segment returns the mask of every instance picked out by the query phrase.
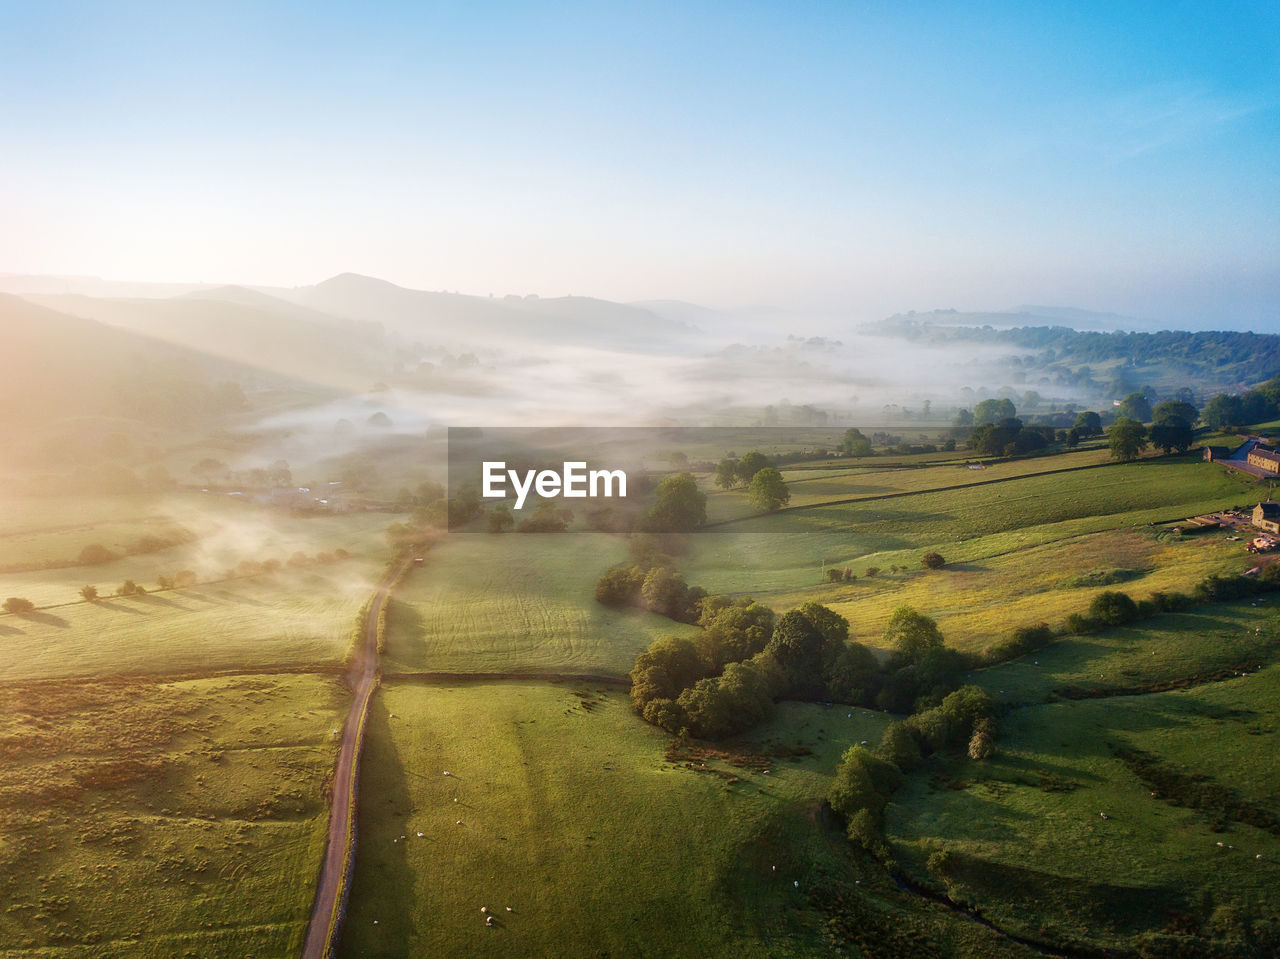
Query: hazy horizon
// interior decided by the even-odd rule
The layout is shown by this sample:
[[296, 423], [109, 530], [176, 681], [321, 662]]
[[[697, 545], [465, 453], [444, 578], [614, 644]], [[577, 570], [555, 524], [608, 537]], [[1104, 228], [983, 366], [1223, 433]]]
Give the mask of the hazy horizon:
[[621, 302], [671, 298], [723, 309], [831, 312], [864, 321], [914, 309], [1004, 310], [1021, 303], [1046, 303], [1135, 317], [1154, 327], [1280, 329], [1280, 24], [1274, 7], [1259, 3], [1124, 7], [1094, 3], [1047, 11], [1003, 3], [966, 11], [943, 5], [877, 9], [843, 4], [651, 6], [630, 11], [586, 5], [382, 4], [354, 8], [233, 4], [202, 10], [124, 3], [84, 8], [52, 3], [0, 10], [0, 77], [21, 94], [0, 103], [0, 153], [7, 163], [0, 212], [15, 228], [0, 241], [0, 269], [17, 274], [99, 276], [122, 280], [297, 287], [350, 271], [412, 288], [482, 295], [590, 296]]

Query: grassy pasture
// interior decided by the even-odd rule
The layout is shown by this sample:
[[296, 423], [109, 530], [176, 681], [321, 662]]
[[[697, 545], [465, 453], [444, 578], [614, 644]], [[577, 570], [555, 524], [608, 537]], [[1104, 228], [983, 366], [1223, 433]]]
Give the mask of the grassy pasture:
[[[968, 468], [968, 461], [976, 462], [984, 458], [963, 453], [944, 454], [949, 458], [923, 467], [883, 464], [873, 460], [860, 461], [857, 465], [814, 467], [801, 464], [784, 467], [781, 471], [791, 494], [790, 507], [809, 507], [840, 500], [871, 498], [888, 495], [936, 490], [967, 484], [1025, 477], [1066, 469], [1100, 466], [1110, 462], [1109, 452], [1102, 449], [1086, 449], [1054, 455], [987, 464], [980, 470]], [[745, 489], [726, 491], [717, 489], [708, 496], [708, 515], [711, 522], [750, 517], [758, 513], [748, 501]]]
[[335, 680], [311, 676], [251, 676], [175, 683], [5, 683], [0, 690], [0, 850], [0, 956], [27, 959], [78, 956], [146, 957], [167, 956], [235, 957], [295, 955], [300, 947], [328, 822], [322, 787], [337, 748], [331, 730], [340, 725], [348, 694]]
[[692, 628], [641, 610], [612, 610], [594, 602], [594, 584], [608, 566], [627, 559], [625, 541], [600, 533], [574, 532], [559, 534], [457, 534], [442, 541], [428, 554], [425, 566], [410, 572], [390, 608], [384, 672], [451, 671], [478, 672], [598, 672], [625, 676], [638, 654], [660, 635], [688, 633]]
[[[1107, 589], [1121, 589], [1140, 599], [1157, 591], [1184, 590], [1210, 573], [1239, 573], [1247, 564], [1242, 544], [1218, 534], [1161, 542], [1145, 531], [1117, 530], [1097, 533], [967, 562], [957, 562], [937, 571], [925, 571], [918, 566], [905, 573], [883, 573], [847, 584], [815, 585], [803, 590], [764, 592], [758, 597], [781, 610], [810, 600], [822, 602], [849, 619], [857, 636], [866, 643], [877, 645], [893, 609], [906, 603], [937, 618], [950, 645], [964, 649], [980, 649], [1006, 636], [1015, 627], [1040, 622], [1061, 623], [1069, 613], [1084, 611], [1095, 595]], [[1077, 586], [1073, 581], [1094, 572], [1118, 567], [1132, 571], [1129, 581], [1105, 586]]]
[[[907, 897], [872, 863], [856, 858], [846, 840], [814, 817], [840, 753], [849, 742], [880, 737], [886, 717], [872, 712], [787, 703], [746, 749], [766, 762], [770, 774], [715, 758], [667, 759], [667, 737], [633, 717], [625, 694], [588, 686], [545, 683], [408, 684], [391, 681], [377, 695], [370, 727], [355, 881], [340, 954], [345, 957], [424, 955], [509, 956], [810, 956], [847, 954], [838, 931], [875, 936], [878, 956], [918, 956], [921, 941], [957, 944], [955, 955], [1021, 955], [979, 927]], [[778, 744], [809, 747], [813, 754], [792, 760], [761, 756]], [[486, 928], [482, 905], [497, 917], [495, 928]], [[856, 921], [844, 916], [837, 900], [858, 911]]]
[[1013, 705], [1048, 701], [1057, 689], [1071, 695], [1091, 695], [1154, 685], [1197, 676], [1206, 676], [1244, 663], [1270, 661], [1280, 649], [1280, 607], [1274, 597], [1208, 605], [1181, 612], [1165, 614], [1128, 627], [1110, 629], [1092, 635], [1063, 637], [1049, 646], [1019, 659], [973, 673], [974, 680], [999, 700]]
[[[1087, 535], [1133, 528], [1251, 501], [1260, 495], [1255, 486], [1220, 468], [1187, 459], [1161, 459], [1046, 476], [1028, 476], [986, 486], [945, 492], [922, 493], [891, 500], [818, 507], [777, 514], [709, 530], [690, 537], [690, 556], [680, 564], [688, 580], [712, 591], [776, 597], [782, 606], [799, 597], [855, 608], [879, 591], [907, 589], [901, 599], [916, 598], [927, 613], [939, 603], [923, 601], [936, 593], [951, 594], [953, 607], [974, 619], [958, 626], [957, 637], [984, 633], [991, 629], [1047, 618], [1035, 609], [1034, 589], [1023, 595], [1025, 611], [1001, 613], [990, 605], [1002, 595], [1019, 594], [1018, 582], [1029, 573], [1051, 581], [1062, 563], [1077, 573], [1122, 563], [1123, 555], [1098, 557]], [[1176, 557], [1189, 573], [1229, 567], [1239, 546], [1211, 536], [1208, 543], [1165, 555], [1132, 539], [1113, 540], [1122, 554], [1136, 550], [1151, 567], [1149, 589], [1188, 586], [1179, 572], [1158, 572], [1160, 564]], [[925, 549], [938, 549], [952, 566], [931, 581], [871, 585], [863, 577], [867, 568], [901, 565], [918, 570]], [[860, 578], [855, 584], [825, 587], [818, 583], [822, 562], [851, 567]], [[871, 636], [897, 598], [886, 598], [870, 611], [864, 633]], [[1061, 608], [1088, 603], [1088, 590], [1075, 590]], [[977, 584], [987, 595], [969, 596]], [[970, 609], [977, 597], [977, 614]]]
[[223, 670], [340, 664], [347, 650], [355, 618], [371, 588], [372, 569], [355, 559], [328, 565], [129, 597], [117, 597], [40, 611], [24, 616], [0, 615], [0, 680], [85, 676], [166, 674]]
[[1250, 676], [1184, 691], [1040, 705], [1015, 710], [1003, 719], [997, 757], [983, 764], [957, 758], [944, 765], [941, 777], [914, 776], [889, 807], [885, 825], [898, 857], [919, 878], [973, 905], [1001, 925], [1052, 941], [1123, 947], [1139, 933], [1189, 925], [1230, 938], [1227, 916], [1259, 917], [1274, 915], [1275, 891], [1280, 883], [1280, 836], [1238, 821], [1218, 822], [1186, 800], [1187, 793], [1145, 782], [1114, 750], [1136, 747], [1185, 776], [1201, 776], [1213, 790], [1225, 790], [1273, 816], [1280, 814], [1273, 760], [1280, 739], [1275, 720], [1280, 707], [1280, 668], [1272, 666]]

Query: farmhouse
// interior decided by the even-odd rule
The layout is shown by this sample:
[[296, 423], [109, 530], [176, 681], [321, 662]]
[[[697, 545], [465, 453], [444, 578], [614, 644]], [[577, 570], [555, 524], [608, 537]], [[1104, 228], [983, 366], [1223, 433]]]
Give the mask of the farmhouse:
[[1247, 463], [1266, 473], [1274, 475], [1280, 475], [1280, 450], [1268, 445], [1258, 443], [1247, 453]]
[[1252, 515], [1252, 523], [1256, 528], [1275, 533], [1280, 533], [1280, 503], [1269, 501], [1258, 504], [1254, 509]]

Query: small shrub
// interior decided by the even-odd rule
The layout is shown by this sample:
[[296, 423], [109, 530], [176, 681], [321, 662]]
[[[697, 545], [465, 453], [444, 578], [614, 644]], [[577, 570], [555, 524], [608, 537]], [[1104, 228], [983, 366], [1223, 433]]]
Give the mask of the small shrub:
[[6, 612], [16, 615], [22, 615], [34, 611], [35, 607], [31, 601], [25, 598], [17, 597], [10, 597], [4, 601], [3, 608]]
[[1071, 635], [1083, 635], [1094, 632], [1098, 627], [1098, 623], [1089, 617], [1078, 613], [1071, 613], [1066, 618], [1064, 625], [1065, 632]]
[[97, 600], [99, 596], [97, 588], [92, 585], [84, 585], [79, 592], [83, 599], [91, 602]]
[[933, 551], [924, 553], [921, 561], [923, 566], [928, 569], [935, 570], [942, 568], [946, 561], [942, 555]]
[[1105, 626], [1119, 626], [1136, 620], [1140, 614], [1137, 604], [1126, 593], [1115, 591], [1106, 591], [1095, 596], [1089, 607], [1089, 615], [1095, 620]]

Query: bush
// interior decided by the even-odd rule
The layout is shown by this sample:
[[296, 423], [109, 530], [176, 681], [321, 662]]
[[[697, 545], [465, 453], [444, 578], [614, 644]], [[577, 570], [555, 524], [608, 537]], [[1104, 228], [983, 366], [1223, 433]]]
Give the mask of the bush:
[[3, 608], [6, 612], [16, 615], [22, 615], [34, 611], [35, 607], [31, 601], [25, 598], [17, 597], [10, 597], [4, 601]]
[[87, 601], [95, 601], [99, 595], [97, 588], [92, 585], [84, 585], [80, 591], [80, 595]]
[[79, 553], [78, 561], [79, 565], [99, 565], [111, 562], [120, 558], [118, 553], [112, 551], [99, 543], [95, 543], [85, 546]]
[[1083, 635], [1094, 632], [1098, 627], [1098, 623], [1087, 616], [1077, 613], [1071, 613], [1066, 618], [1064, 625], [1065, 632], [1071, 635]]
[[1105, 626], [1119, 626], [1136, 620], [1139, 616], [1139, 609], [1133, 599], [1123, 592], [1113, 591], [1106, 591], [1095, 596], [1089, 607], [1089, 614], [1092, 619]]
[[136, 594], [140, 591], [138, 585], [131, 579], [126, 579], [116, 590], [116, 595], [121, 596], [131, 596]]
[[598, 580], [595, 591], [595, 599], [604, 606], [621, 607], [637, 604], [640, 598], [640, 593], [645, 577], [644, 571], [638, 566], [615, 566], [605, 571]]
[[931, 551], [924, 554], [921, 561], [923, 566], [934, 571], [941, 568], [945, 565], [945, 559], [937, 552]]
[[844, 579], [844, 572], [838, 568], [834, 567], [828, 567], [826, 571], [826, 575], [829, 582], [833, 583], [842, 582]]

